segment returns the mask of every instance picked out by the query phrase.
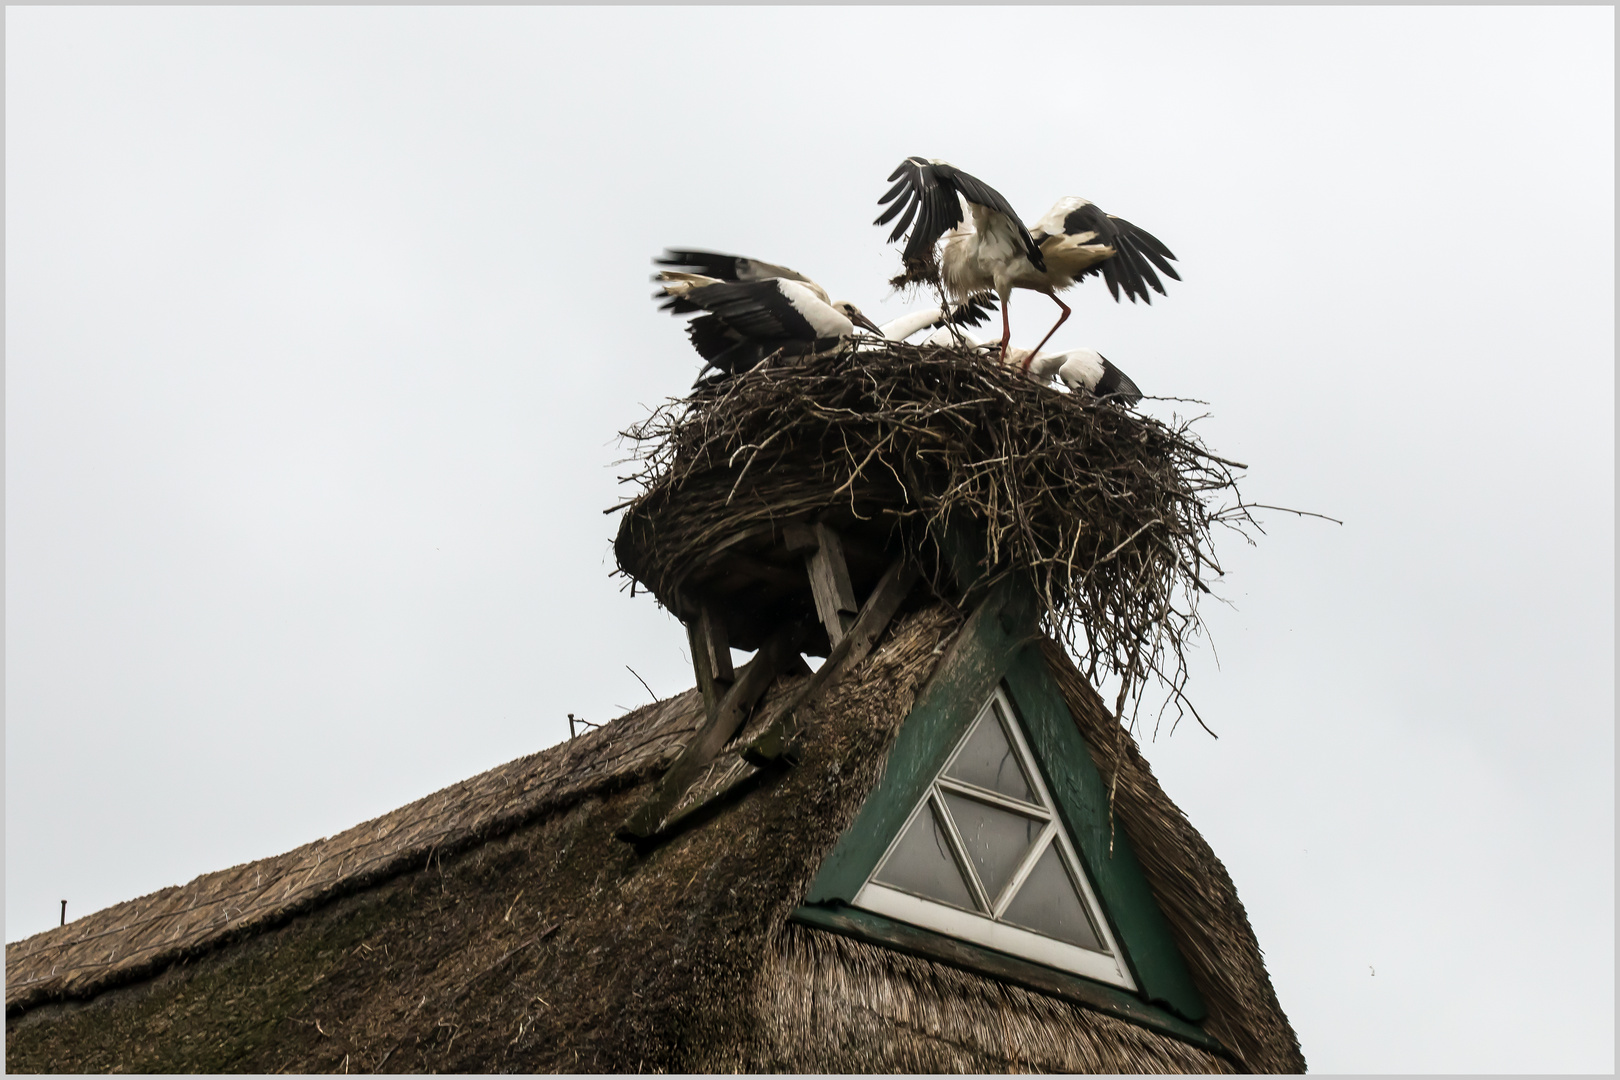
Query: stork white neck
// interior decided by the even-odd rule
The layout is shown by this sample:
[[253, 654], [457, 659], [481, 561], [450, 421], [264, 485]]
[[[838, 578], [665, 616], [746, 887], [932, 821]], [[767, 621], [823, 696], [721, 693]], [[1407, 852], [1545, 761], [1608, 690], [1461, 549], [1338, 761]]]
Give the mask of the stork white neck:
[[912, 312], [880, 327], [885, 338], [900, 341], [938, 321], [945, 314], [940, 306]]

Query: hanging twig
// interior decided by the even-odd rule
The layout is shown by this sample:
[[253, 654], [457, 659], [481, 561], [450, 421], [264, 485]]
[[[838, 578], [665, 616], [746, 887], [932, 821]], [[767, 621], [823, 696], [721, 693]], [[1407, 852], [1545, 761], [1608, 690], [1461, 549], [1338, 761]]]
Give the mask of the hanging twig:
[[808, 359], [786, 358], [707, 384], [685, 399], [668, 403], [622, 434], [634, 448], [632, 480], [641, 490], [625, 509], [615, 547], [620, 573], [667, 598], [737, 536], [765, 534], [837, 507], [859, 521], [887, 520], [920, 567], [944, 566], [932, 540], [954, 522], [980, 534], [989, 581], [1020, 568], [1033, 574], [1045, 629], [1086, 661], [1090, 677], [1122, 676], [1134, 714], [1149, 676], [1164, 683], [1179, 707], [1186, 707], [1186, 648], [1203, 630], [1197, 600], [1222, 578], [1211, 540], [1215, 524], [1234, 529], [1250, 544], [1261, 530], [1237, 488], [1239, 463], [1208, 452], [1185, 419], [1161, 421], [1105, 400], [1043, 388], [978, 351], [865, 340], [860, 347]]

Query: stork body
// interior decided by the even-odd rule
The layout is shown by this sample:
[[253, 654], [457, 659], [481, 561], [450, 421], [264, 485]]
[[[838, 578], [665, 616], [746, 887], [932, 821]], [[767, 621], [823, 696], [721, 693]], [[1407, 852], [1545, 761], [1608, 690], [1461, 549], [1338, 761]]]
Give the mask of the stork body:
[[[1129, 407], [1136, 405], [1144, 395], [1132, 379], [1095, 350], [1080, 348], [1058, 353], [1037, 353], [1019, 348], [1012, 348], [1002, 362], [1018, 368], [1040, 383], [1047, 384], [1055, 378], [1061, 381], [1072, 391], [1085, 392], [1099, 396], [1113, 396]], [[924, 343], [948, 348], [955, 344], [948, 330], [940, 329]], [[970, 347], [979, 347], [985, 344], [971, 334], [963, 332], [962, 337]]]
[[[1147, 289], [1165, 293], [1155, 269], [1176, 280], [1180, 277], [1168, 263], [1175, 256], [1154, 236], [1076, 196], [1060, 199], [1032, 230], [1025, 227], [1004, 197], [981, 181], [941, 161], [910, 157], [889, 177], [896, 182], [879, 204], [892, 204], [874, 223], [883, 224], [905, 211], [889, 240], [896, 241], [911, 227], [904, 257], [906, 272], [897, 282], [929, 279], [935, 273], [949, 296], [960, 298], [977, 291], [992, 290], [1001, 300], [1003, 319], [1001, 354], [1005, 360], [1010, 344], [1009, 300], [1012, 289], [1021, 288], [1046, 294], [1062, 309], [1059, 319], [1028, 355], [1033, 356], [1068, 318], [1072, 310], [1055, 295], [1090, 273], [1101, 273], [1116, 301], [1121, 295], [1151, 303]], [[933, 249], [942, 238], [941, 253], [936, 264]]]
[[708, 313], [688, 323], [689, 339], [708, 365], [731, 375], [751, 369], [778, 350], [785, 355], [809, 355], [835, 348], [855, 335], [857, 328], [882, 332], [851, 303], [829, 301], [824, 289], [809, 280], [772, 277], [751, 281], [729, 281], [680, 271], [664, 271], [658, 278], [663, 284], [664, 309], [677, 312], [701, 310]]
[[1027, 361], [1029, 372], [1046, 382], [1055, 376], [1072, 391], [1086, 391], [1099, 396], [1114, 396], [1127, 405], [1136, 405], [1144, 396], [1133, 380], [1094, 349], [1079, 348], [1056, 354], [1040, 354]]

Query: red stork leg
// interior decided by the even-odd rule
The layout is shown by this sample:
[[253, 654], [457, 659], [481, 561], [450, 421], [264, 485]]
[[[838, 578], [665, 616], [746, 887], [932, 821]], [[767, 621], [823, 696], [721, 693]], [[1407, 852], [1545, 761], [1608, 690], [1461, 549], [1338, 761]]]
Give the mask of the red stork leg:
[[1001, 303], [1003, 318], [1004, 332], [1000, 344], [999, 362], [1005, 362], [1007, 356], [1010, 339], [1009, 307], [1010, 295], [1010, 290], [1009, 295], [1001, 299]]
[[1059, 319], [1035, 348], [1028, 353], [1022, 366], [1023, 373], [1027, 374], [1031, 363], [1038, 354], [1041, 347], [1045, 345], [1071, 314], [1071, 309], [1066, 305], [1051, 291], [1045, 292], [1060, 308], [1062, 313]]

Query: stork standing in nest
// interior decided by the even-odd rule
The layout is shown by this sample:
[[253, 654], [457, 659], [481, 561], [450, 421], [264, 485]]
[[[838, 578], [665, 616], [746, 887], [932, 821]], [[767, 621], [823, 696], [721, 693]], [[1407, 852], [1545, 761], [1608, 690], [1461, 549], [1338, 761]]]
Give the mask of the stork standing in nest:
[[[1172, 279], [1181, 280], [1169, 263], [1176, 256], [1151, 234], [1077, 196], [1061, 198], [1031, 231], [999, 192], [946, 162], [910, 156], [889, 176], [894, 185], [878, 202], [889, 206], [873, 224], [883, 225], [904, 212], [889, 239], [892, 243], [912, 229], [904, 251], [905, 273], [893, 281], [896, 286], [916, 281], [937, 282], [954, 299], [991, 289], [1000, 297], [1003, 319], [1001, 358], [1006, 360], [1010, 341], [1009, 302], [1012, 289], [1022, 288], [1047, 294], [1061, 309], [1060, 318], [1024, 360], [1024, 369], [1072, 312], [1056, 295], [1087, 275], [1101, 274], [1116, 302], [1121, 294], [1150, 303], [1149, 288], [1163, 295], [1165, 290], [1154, 268]], [[935, 247], [943, 238], [942, 253], [936, 258]]]

